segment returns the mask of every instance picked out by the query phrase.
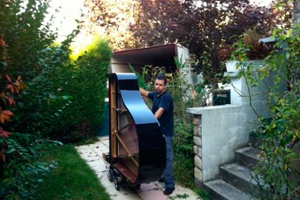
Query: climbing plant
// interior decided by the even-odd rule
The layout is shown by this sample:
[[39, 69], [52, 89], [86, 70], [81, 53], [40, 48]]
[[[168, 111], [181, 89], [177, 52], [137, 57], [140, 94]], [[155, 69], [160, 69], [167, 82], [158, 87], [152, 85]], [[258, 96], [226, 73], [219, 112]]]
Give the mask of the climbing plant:
[[[300, 158], [300, 115], [299, 111], [300, 105], [300, 70], [299, 66], [300, 60], [300, 35], [299, 26], [295, 25], [292, 29], [288, 30], [282, 29], [278, 29], [274, 30], [273, 35], [276, 40], [275, 49], [271, 55], [267, 56], [264, 60], [264, 66], [255, 70], [250, 66], [246, 69], [241, 71], [241, 76], [246, 77], [246, 82], [249, 88], [262, 87], [267, 88], [267, 104], [269, 111], [269, 116], [260, 116], [257, 111], [253, 108], [260, 122], [260, 127], [256, 132], [260, 144], [258, 148], [261, 152], [258, 156], [262, 159], [254, 169], [253, 179], [257, 182], [258, 188], [260, 192], [260, 199], [268, 200], [269, 199], [300, 199], [300, 168], [299, 164]], [[265, 80], [271, 77], [274, 81], [270, 82]], [[251, 97], [251, 89], [250, 91], [250, 104], [252, 104]]]
[[[0, 76], [0, 147], [0, 199], [30, 199], [30, 194], [33, 188], [32, 186], [38, 183], [39, 181], [32, 176], [38, 172], [46, 171], [46, 169], [42, 163], [34, 162], [37, 157], [41, 154], [41, 149], [45, 148], [45, 142], [41, 141], [36, 141], [34, 136], [30, 134], [11, 132], [13, 123], [11, 122], [14, 117], [12, 110], [16, 110], [18, 97], [25, 88], [22, 78], [19, 75], [14, 81], [10, 75], [1, 73]], [[0, 70], [3, 72], [5, 68], [9, 68], [11, 64], [9, 61], [10, 59], [6, 50], [8, 47], [2, 37], [0, 37]]]

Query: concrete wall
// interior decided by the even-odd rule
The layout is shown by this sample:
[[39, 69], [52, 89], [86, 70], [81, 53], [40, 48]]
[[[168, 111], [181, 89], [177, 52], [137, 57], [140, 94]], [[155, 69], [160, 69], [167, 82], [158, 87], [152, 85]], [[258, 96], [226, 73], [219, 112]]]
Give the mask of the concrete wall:
[[[234, 161], [234, 151], [237, 149], [248, 145], [250, 132], [259, 127], [258, 117], [250, 106], [249, 92], [253, 95], [252, 98], [253, 105], [258, 115], [266, 117], [269, 115], [266, 103], [267, 93], [266, 94], [267, 89], [266, 84], [262, 83], [259, 87], [252, 87], [249, 91], [244, 77], [239, 78], [237, 72], [228, 74], [231, 76], [232, 84], [227, 86], [231, 91], [231, 100], [232, 104], [228, 105], [204, 107], [190, 108], [186, 109], [188, 113], [193, 114], [194, 118], [193, 122], [194, 126], [194, 151], [195, 155], [194, 159], [195, 163], [195, 182], [199, 187], [204, 182], [218, 178], [219, 174], [219, 167], [223, 165]], [[264, 81], [272, 86], [273, 81], [272, 76]], [[285, 89], [284, 85], [280, 88], [283, 90]]]
[[195, 154], [195, 176], [198, 182], [203, 182], [215, 179], [219, 176], [219, 167], [224, 164], [234, 161], [234, 150], [247, 145], [248, 141], [248, 135], [257, 125], [257, 119], [249, 106], [233, 105], [225, 105], [223, 106], [217, 106], [194, 108], [189, 108], [188, 112], [194, 115], [195, 119], [199, 123], [194, 130], [194, 138], [195, 144], [194, 148]]

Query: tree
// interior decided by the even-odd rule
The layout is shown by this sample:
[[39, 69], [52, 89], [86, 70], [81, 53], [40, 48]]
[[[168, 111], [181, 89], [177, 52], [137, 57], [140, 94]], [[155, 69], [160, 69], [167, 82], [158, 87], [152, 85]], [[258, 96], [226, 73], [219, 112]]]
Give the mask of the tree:
[[255, 7], [250, 5], [248, 0], [233, 1], [225, 1], [219, 0], [213, 1], [207, 0], [203, 1], [183, 0], [170, 1], [164, 0], [161, 1], [156, 0], [152, 1], [142, 1], [142, 13], [139, 22], [133, 28], [135, 37], [141, 46], [158, 45], [168, 43], [178, 43], [188, 48], [191, 53], [195, 54], [199, 64], [195, 66], [195, 70], [203, 73], [205, 80], [215, 86], [222, 74], [223, 70], [219, 57], [218, 50], [222, 44], [232, 45], [246, 30], [255, 28], [258, 32], [265, 36], [271, 35], [271, 31], [274, 24], [279, 22], [273, 10], [263, 7]]
[[139, 0], [85, 0], [85, 5], [88, 9], [89, 13], [87, 14], [88, 22], [89, 22], [86, 26], [90, 32], [94, 33], [98, 30], [104, 31], [107, 36], [110, 40], [110, 44], [114, 50], [118, 50], [128, 48], [133, 48], [137, 47], [137, 43], [133, 36], [133, 34], [130, 30], [130, 26], [138, 21], [138, 16], [140, 11], [140, 7]]
[[[224, 70], [219, 58], [218, 51], [222, 44], [232, 45], [245, 30], [253, 28], [265, 36], [271, 35], [271, 30], [275, 23], [281, 22], [277, 20], [282, 13], [274, 13], [272, 9], [251, 6], [248, 0], [232, 0], [230, 1], [218, 0], [213, 1], [209, 0], [198, 1], [192, 0], [147, 0], [123, 1], [116, 6], [116, 1], [98, 0], [85, 0], [86, 4], [90, 11], [89, 17], [90, 21], [98, 26], [105, 28], [106, 33], [111, 39], [115, 49], [119, 49], [143, 47], [173, 43], [178, 43], [188, 48], [198, 61], [194, 68], [197, 72], [202, 72], [206, 81], [214, 86], [216, 86]], [[118, 32], [120, 30], [126, 30], [126, 34]], [[126, 18], [119, 16], [128, 16]], [[123, 22], [127, 20], [127, 24]], [[287, 10], [283, 11], [288, 13]]]

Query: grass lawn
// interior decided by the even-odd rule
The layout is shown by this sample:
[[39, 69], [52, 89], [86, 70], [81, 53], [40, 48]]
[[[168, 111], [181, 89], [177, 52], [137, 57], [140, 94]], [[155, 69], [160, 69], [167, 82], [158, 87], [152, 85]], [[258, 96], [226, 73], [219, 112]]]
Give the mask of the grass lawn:
[[90, 168], [80, 157], [77, 152], [75, 148], [71, 145], [65, 145], [61, 146], [54, 147], [49, 150], [49, 155], [43, 157], [42, 161], [53, 162], [53, 161], [57, 162], [51, 170], [43, 176], [40, 177], [43, 181], [36, 189], [33, 199], [38, 200], [82, 200], [109, 200], [110, 198], [106, 193], [104, 187], [100, 183], [94, 172]]

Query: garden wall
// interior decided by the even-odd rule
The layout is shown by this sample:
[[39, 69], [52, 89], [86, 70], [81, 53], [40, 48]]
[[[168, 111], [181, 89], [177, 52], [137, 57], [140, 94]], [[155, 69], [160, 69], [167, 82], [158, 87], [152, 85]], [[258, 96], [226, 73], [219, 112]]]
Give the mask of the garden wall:
[[[188, 113], [193, 114], [194, 118], [193, 122], [194, 126], [194, 148], [195, 158], [194, 156], [195, 165], [194, 172], [196, 185], [201, 187], [203, 182], [204, 182], [218, 178], [219, 172], [219, 167], [223, 165], [234, 161], [234, 150], [248, 145], [249, 139], [249, 133], [259, 126], [257, 115], [254, 112], [249, 103], [249, 93], [247, 85], [244, 78], [239, 78], [237, 72], [228, 74], [231, 78], [232, 84], [225, 87], [231, 90], [231, 104], [227, 105], [204, 107], [190, 108], [186, 109]], [[268, 114], [266, 102], [266, 87], [257, 87], [249, 89], [253, 95], [252, 98], [253, 105], [258, 114], [268, 118]], [[272, 78], [271, 78], [265, 80], [267, 84], [273, 82]], [[280, 89], [285, 90], [284, 86]]]

